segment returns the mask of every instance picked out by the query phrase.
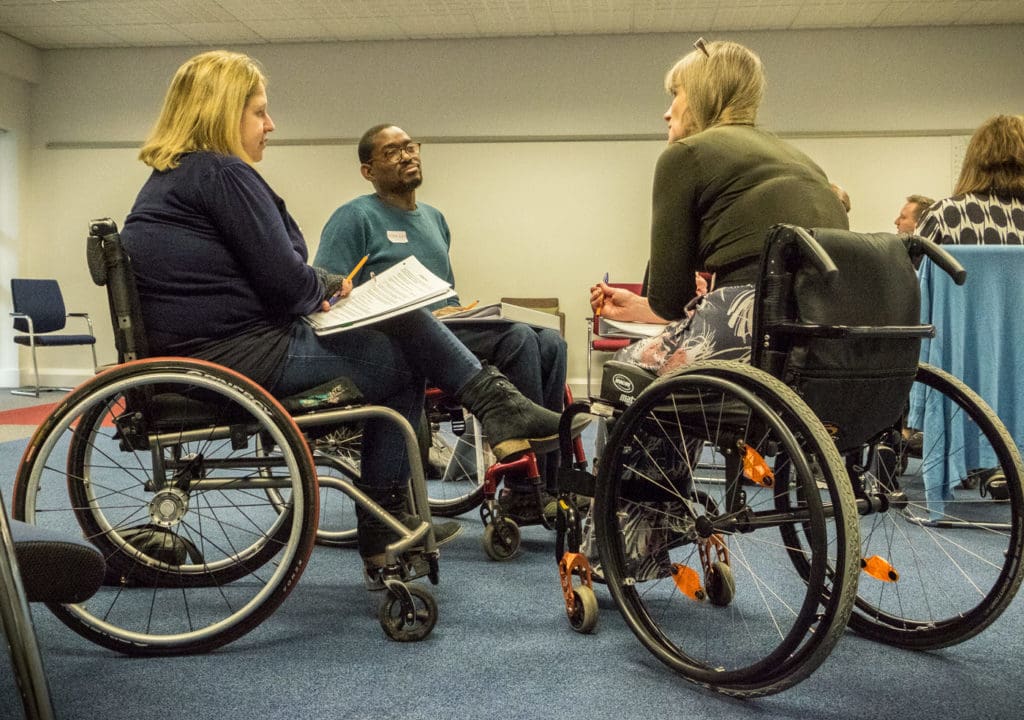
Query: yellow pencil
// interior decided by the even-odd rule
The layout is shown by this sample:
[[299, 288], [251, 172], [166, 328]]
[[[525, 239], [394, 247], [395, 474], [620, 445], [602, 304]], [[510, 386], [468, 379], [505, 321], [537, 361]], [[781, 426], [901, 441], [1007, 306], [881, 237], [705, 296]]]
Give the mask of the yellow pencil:
[[473, 308], [477, 305], [479, 301], [475, 300], [465, 307], [463, 310], [469, 310]]
[[345, 279], [351, 281], [358, 272], [360, 271], [367, 261], [369, 256], [367, 255], [360, 260], [352, 271], [347, 275]]

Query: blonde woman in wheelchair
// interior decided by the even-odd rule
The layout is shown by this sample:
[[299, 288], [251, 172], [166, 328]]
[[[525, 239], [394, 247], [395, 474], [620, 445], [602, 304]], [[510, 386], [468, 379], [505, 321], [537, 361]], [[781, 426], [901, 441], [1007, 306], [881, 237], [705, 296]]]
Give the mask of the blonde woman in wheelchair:
[[[526, 400], [498, 371], [482, 365], [428, 310], [413, 311], [369, 326], [331, 335], [317, 335], [301, 316], [329, 307], [329, 299], [349, 293], [352, 282], [309, 266], [306, 242], [284, 203], [253, 166], [262, 159], [268, 134], [276, 128], [268, 112], [267, 80], [255, 61], [243, 54], [212, 50], [189, 59], [175, 73], [158, 120], [139, 156], [152, 170], [123, 226], [122, 241], [132, 260], [151, 352], [210, 360], [239, 371], [278, 396], [290, 395], [342, 376], [350, 379], [367, 401], [393, 409], [413, 424], [419, 420], [426, 377], [455, 397], [481, 421], [498, 458], [530, 449], [530, 441], [556, 436], [559, 416]], [[390, 423], [372, 419], [366, 423], [362, 455], [361, 489], [382, 507], [412, 527], [420, 518], [407, 515], [409, 465], [402, 434]], [[357, 508], [359, 551], [370, 574], [383, 563], [385, 549], [398, 535], [376, 516]], [[443, 543], [461, 529], [452, 521], [435, 527], [436, 540]]]
[[[737, 42], [697, 40], [693, 49], [667, 72], [664, 86], [673, 99], [664, 116], [668, 129], [668, 145], [657, 162], [654, 180], [650, 255], [644, 291], [638, 294], [600, 282], [591, 288], [591, 308], [608, 319], [665, 324], [664, 332], [620, 349], [614, 359], [629, 362], [661, 376], [692, 362], [708, 359], [750, 361], [752, 319], [758, 263], [768, 229], [778, 222], [810, 227], [848, 228], [847, 214], [824, 173], [807, 155], [755, 124], [765, 88], [765, 77], [760, 57]], [[658, 544], [638, 504], [629, 522], [633, 555], [643, 559]], [[713, 273], [714, 287], [705, 293], [699, 285], [701, 272]], [[583, 551], [596, 560], [592, 534], [585, 531]], [[652, 560], [649, 573], [662, 572]]]
[[[726, 41], [706, 42], [702, 39], [666, 73], [665, 88], [673, 99], [664, 116], [668, 126], [668, 145], [657, 162], [654, 180], [650, 254], [645, 291], [640, 295], [600, 283], [591, 288], [591, 307], [609, 319], [666, 324], [664, 333], [621, 350], [616, 359], [628, 361], [662, 375], [681, 365], [703, 359], [748, 359], [750, 346], [750, 316], [757, 265], [769, 226], [782, 222], [807, 227], [848, 228], [848, 217], [823, 171], [808, 156], [755, 124], [766, 84], [761, 59], [744, 45]], [[713, 272], [715, 288], [701, 298], [697, 291], [697, 272]]]

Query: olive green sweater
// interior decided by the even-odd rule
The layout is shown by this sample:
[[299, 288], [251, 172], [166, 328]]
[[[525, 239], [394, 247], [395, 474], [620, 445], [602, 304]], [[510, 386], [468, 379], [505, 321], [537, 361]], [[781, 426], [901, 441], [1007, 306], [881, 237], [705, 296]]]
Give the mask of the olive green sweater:
[[768, 132], [749, 125], [717, 126], [670, 144], [658, 160], [654, 181], [651, 241], [647, 293], [652, 309], [669, 321], [683, 317], [685, 304], [695, 295], [695, 271], [717, 272], [716, 286], [755, 283], [759, 257], [768, 229], [775, 223], [788, 223], [806, 227], [848, 228], [846, 212], [829, 185], [825, 173], [805, 154]]

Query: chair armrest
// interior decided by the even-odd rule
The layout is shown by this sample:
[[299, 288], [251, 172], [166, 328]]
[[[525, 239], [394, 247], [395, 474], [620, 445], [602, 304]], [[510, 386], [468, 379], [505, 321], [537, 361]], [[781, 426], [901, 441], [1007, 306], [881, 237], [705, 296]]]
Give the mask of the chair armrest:
[[[33, 322], [31, 316], [27, 315], [23, 313], [15, 312], [8, 313], [12, 319], [22, 319], [28, 322], [28, 329], [27, 334], [34, 335], [34, 327]], [[17, 332], [25, 332], [19, 330]]]
[[71, 318], [79, 318], [84, 319], [87, 324], [90, 336], [91, 335], [94, 337], [93, 323], [88, 313], [81, 312], [70, 312], [66, 314], [66, 317]]

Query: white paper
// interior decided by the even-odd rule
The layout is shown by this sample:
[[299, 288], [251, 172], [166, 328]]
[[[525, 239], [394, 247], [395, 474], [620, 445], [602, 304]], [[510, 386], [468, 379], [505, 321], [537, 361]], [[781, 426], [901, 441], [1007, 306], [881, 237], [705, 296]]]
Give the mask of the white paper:
[[659, 334], [665, 330], [666, 324], [632, 322], [612, 320], [600, 316], [599, 321], [598, 334], [604, 337], [640, 338], [651, 337]]
[[449, 284], [429, 271], [414, 257], [409, 257], [354, 289], [349, 296], [340, 300], [327, 312], [314, 312], [304, 318], [319, 334], [338, 332], [362, 326], [446, 299], [456, 295]]

